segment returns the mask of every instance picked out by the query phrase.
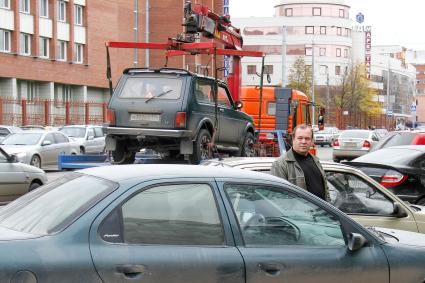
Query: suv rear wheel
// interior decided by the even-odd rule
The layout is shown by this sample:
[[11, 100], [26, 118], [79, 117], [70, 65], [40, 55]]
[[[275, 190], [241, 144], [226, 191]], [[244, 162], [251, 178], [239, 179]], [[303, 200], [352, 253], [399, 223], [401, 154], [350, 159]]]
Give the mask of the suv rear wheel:
[[112, 156], [115, 164], [130, 164], [134, 163], [135, 159], [135, 152], [128, 152], [123, 142], [117, 142], [116, 148], [113, 152], [112, 150]]
[[256, 156], [254, 147], [255, 141], [253, 134], [251, 132], [247, 132], [247, 133], [244, 140], [241, 151], [241, 156], [246, 157], [252, 157]]
[[208, 130], [204, 129], [201, 129], [198, 134], [193, 146], [194, 146], [193, 153], [191, 156], [191, 163], [194, 164], [199, 164], [201, 160], [205, 160], [211, 158], [211, 152], [209, 148], [209, 144], [211, 143], [211, 136]]

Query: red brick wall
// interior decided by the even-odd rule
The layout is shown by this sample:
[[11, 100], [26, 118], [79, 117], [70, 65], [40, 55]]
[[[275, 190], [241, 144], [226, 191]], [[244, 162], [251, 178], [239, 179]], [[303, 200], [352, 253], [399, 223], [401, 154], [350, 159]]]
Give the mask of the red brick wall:
[[[72, 54], [68, 54], [67, 62], [60, 62], [11, 54], [0, 53], [0, 77], [12, 77], [29, 80], [52, 81], [61, 83], [102, 87], [107, 87], [106, 73], [106, 59], [105, 42], [110, 40], [117, 41], [133, 41], [134, 37], [133, 30], [133, 0], [87, 0], [85, 9], [84, 22], [87, 34], [87, 40], [84, 65], [71, 63], [73, 58]], [[168, 37], [173, 37], [182, 32], [183, 4], [185, 0], [150, 0], [151, 11], [150, 16], [150, 42], [166, 42]], [[111, 57], [114, 86], [124, 68], [133, 66], [133, 49], [111, 49]], [[139, 0], [139, 41], [145, 41], [145, 1]], [[217, 13], [221, 14], [223, 9], [223, 1], [211, 0], [193, 0], [192, 3], [201, 3], [208, 6]], [[164, 51], [151, 51], [150, 63], [151, 67], [159, 67], [164, 65]], [[173, 58], [168, 66], [184, 67], [183, 58]], [[144, 59], [145, 50], [140, 50], [139, 55], [139, 66], [144, 67], [145, 63]], [[13, 43], [12, 50], [18, 50], [17, 41], [18, 33], [12, 32]], [[67, 11], [69, 17], [68, 24], [73, 25], [72, 11], [74, 7], [68, 6]], [[68, 53], [72, 53], [73, 46], [70, 44]], [[187, 58], [185, 63], [192, 63], [191, 59]], [[202, 63], [208, 62], [208, 58], [203, 58]], [[38, 50], [37, 47], [32, 46], [32, 50]], [[38, 40], [34, 40], [35, 45], [39, 44]], [[17, 5], [11, 6], [20, 9]], [[71, 44], [73, 37], [71, 33]], [[15, 12], [15, 16], [20, 14]], [[56, 46], [56, 42], [51, 45]]]

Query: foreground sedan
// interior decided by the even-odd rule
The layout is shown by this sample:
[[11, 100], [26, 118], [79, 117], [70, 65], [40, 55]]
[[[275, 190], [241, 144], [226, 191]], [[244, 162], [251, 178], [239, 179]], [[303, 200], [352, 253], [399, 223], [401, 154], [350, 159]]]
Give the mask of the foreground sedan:
[[0, 281], [5, 282], [46, 282], [172, 282], [180, 283], [201, 282], [241, 283], [246, 282], [344, 282], [405, 283], [422, 282], [425, 276], [423, 265], [425, 258], [425, 235], [409, 233], [404, 235], [392, 230], [384, 233], [364, 228], [340, 211], [316, 197], [295, 187], [279, 178], [261, 173], [225, 168], [182, 165], [129, 165], [94, 168], [70, 174], [18, 199], [0, 210], [0, 263], [1, 267]]

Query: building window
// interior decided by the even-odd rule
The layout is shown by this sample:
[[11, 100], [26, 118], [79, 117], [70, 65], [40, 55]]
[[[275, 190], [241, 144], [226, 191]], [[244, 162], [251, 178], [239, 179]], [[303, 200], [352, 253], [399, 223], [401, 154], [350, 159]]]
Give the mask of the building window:
[[0, 52], [10, 52], [11, 50], [11, 32], [7, 30], [0, 29]]
[[18, 98], [22, 99], [26, 99], [29, 102], [33, 102], [37, 99], [38, 95], [38, 88], [36, 82], [30, 81], [24, 81], [18, 80], [17, 84], [18, 90]]
[[341, 48], [336, 48], [336, 57], [341, 57]]
[[0, 8], [5, 8], [10, 9], [10, 4], [9, 0], [0, 0]]
[[57, 45], [57, 60], [62, 61], [66, 61], [67, 59], [67, 43], [66, 41], [62, 41], [58, 40]]
[[25, 55], [27, 56], [31, 55], [31, 35], [29, 34], [21, 33], [20, 36], [20, 53], [21, 55]]
[[66, 2], [61, 0], [60, 0], [57, 2], [58, 6], [58, 18], [57, 20], [62, 22], [66, 22]]
[[320, 48], [320, 52], [319, 50], [320, 53], [320, 56], [326, 56], [326, 48]]
[[20, 13], [21, 12], [26, 13], [30, 13], [30, 0], [19, 0]]
[[57, 107], [63, 106], [65, 102], [70, 102], [71, 100], [71, 85], [55, 84], [55, 89], [54, 93], [55, 105]]
[[48, 0], [40, 0], [40, 17], [44, 17], [48, 18], [49, 14], [48, 9], [49, 11], [48, 4]]
[[341, 66], [335, 66], [335, 75], [340, 75], [341, 73]]
[[74, 24], [77, 25], [83, 25], [83, 6], [79, 5], [74, 5]]
[[321, 8], [315, 7], [313, 7], [312, 13], [313, 11], [313, 16], [321, 16]]
[[342, 28], [341, 27], [337, 27], [337, 35], [342, 35]]
[[326, 34], [327, 33], [327, 29], [326, 26], [321, 26], [320, 29], [320, 34]]
[[83, 54], [84, 46], [81, 44], [74, 44], [74, 62], [77, 63], [83, 63]]
[[320, 65], [320, 69], [319, 71], [320, 75], [326, 75], [328, 72], [328, 66], [326, 65]]
[[265, 66], [264, 73], [267, 74], [271, 74], [269, 75], [273, 74], [273, 65], [265, 65], [264, 68]]
[[49, 58], [49, 38], [44, 37], [40, 37], [39, 48], [39, 56], [43, 58]]
[[293, 9], [291, 8], [286, 8], [285, 11], [285, 16], [289, 16], [287, 17], [293, 16]]
[[247, 65], [247, 73], [248, 75], [252, 75], [257, 73], [256, 69], [256, 65]]
[[341, 18], [345, 18], [345, 10], [343, 9], [339, 9], [339, 17]]
[[314, 34], [314, 26], [306, 26], [305, 29], [305, 34]]
[[311, 47], [306, 47], [305, 50], [305, 55], [308, 56], [312, 56], [313, 54], [313, 48]]
[[348, 49], [344, 49], [344, 57], [347, 58], [348, 58]]
[[345, 32], [344, 35], [348, 37], [350, 33], [349, 31], [351, 31], [347, 28], [345, 28]]

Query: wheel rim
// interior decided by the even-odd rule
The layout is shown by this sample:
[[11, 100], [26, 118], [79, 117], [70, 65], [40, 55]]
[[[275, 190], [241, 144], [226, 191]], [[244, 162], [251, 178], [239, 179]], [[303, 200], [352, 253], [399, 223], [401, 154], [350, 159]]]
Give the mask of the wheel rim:
[[209, 159], [210, 155], [209, 145], [211, 141], [211, 138], [207, 135], [203, 135], [201, 138], [200, 142], [200, 146], [199, 150], [200, 154], [200, 159], [203, 160]]
[[255, 156], [254, 141], [252, 138], [248, 138], [245, 143], [244, 148], [244, 152], [246, 157], [253, 157]]
[[41, 167], [41, 163], [39, 157], [37, 156], [33, 156], [31, 160], [31, 165], [39, 168]]

